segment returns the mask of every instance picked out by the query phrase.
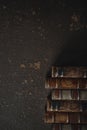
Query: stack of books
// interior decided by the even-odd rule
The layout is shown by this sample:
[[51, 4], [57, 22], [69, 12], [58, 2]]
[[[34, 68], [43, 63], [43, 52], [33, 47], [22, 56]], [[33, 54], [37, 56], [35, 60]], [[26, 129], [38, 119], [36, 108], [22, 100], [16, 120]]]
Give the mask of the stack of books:
[[45, 108], [45, 114], [44, 119], [45, 123], [48, 123], [53, 124], [53, 130], [87, 130], [87, 67], [52, 67], [51, 74], [51, 76], [46, 79], [45, 86], [46, 89], [50, 89], [49, 95], [47, 96], [47, 100]]

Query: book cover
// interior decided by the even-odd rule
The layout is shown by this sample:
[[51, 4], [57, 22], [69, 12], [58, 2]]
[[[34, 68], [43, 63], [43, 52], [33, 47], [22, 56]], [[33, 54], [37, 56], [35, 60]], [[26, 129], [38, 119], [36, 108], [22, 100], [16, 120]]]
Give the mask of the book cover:
[[79, 93], [81, 101], [82, 100], [87, 100], [87, 91], [83, 90], [82, 89]]
[[80, 123], [80, 117], [79, 113], [69, 113], [69, 122], [72, 123]]
[[52, 93], [52, 100], [60, 100], [61, 98], [61, 90], [55, 89], [57, 90], [53, 90]]
[[59, 110], [64, 111], [73, 111], [71, 112], [76, 111], [80, 111], [80, 106], [78, 102], [72, 101], [64, 101], [60, 102], [60, 105]]
[[68, 113], [55, 113], [55, 123], [68, 123]]
[[47, 123], [54, 123], [54, 113], [48, 112], [46, 112], [44, 118], [44, 122]]
[[57, 78], [48, 78], [47, 80], [46, 78], [45, 84], [45, 88], [50, 88], [51, 89], [55, 88], [59, 88], [60, 84], [60, 80]]
[[62, 96], [61, 99], [66, 100], [70, 100], [71, 98], [71, 90], [62, 90], [61, 93]]
[[60, 81], [60, 87], [64, 89], [66, 88], [67, 89], [72, 89], [70, 88], [74, 89], [78, 87], [78, 79], [74, 79], [66, 78], [62, 78]]
[[72, 99], [77, 100], [79, 100], [79, 90], [71, 90], [71, 95]]
[[85, 79], [80, 79], [79, 82], [79, 88], [83, 89], [87, 89], [87, 78]]
[[87, 112], [84, 112], [80, 114], [80, 119], [81, 123], [87, 123]]

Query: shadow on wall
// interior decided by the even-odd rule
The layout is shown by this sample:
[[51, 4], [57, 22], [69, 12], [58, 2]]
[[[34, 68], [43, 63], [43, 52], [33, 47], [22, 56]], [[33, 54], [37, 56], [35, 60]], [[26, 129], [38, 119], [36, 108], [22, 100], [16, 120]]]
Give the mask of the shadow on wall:
[[52, 64], [54, 65], [69, 66], [87, 66], [87, 31], [83, 31], [85, 32], [76, 32], [70, 37], [69, 38], [69, 39], [60, 55], [56, 58], [56, 61]]
[[[87, 66], [87, 30], [83, 31], [75, 32], [69, 36], [67, 43], [65, 43], [65, 47], [64, 48], [61, 52], [61, 54], [56, 57], [56, 59], [52, 65], [55, 66]], [[49, 70], [46, 76], [48, 77], [50, 75]]]

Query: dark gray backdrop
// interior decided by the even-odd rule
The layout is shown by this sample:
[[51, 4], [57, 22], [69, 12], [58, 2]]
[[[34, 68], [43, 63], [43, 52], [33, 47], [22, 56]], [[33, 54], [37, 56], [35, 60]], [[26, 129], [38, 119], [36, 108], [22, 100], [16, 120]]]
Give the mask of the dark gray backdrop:
[[26, 0], [20, 1], [22, 0], [13, 1], [15, 0], [0, 0], [0, 130], [50, 130], [52, 126], [48, 124], [44, 124], [43, 118], [44, 114], [44, 107], [46, 102], [46, 98], [49, 91], [46, 90], [44, 85], [46, 76], [49, 72], [52, 65], [79, 65], [77, 66], [83, 65], [87, 66], [87, 22], [86, 3], [77, 1], [57, 0], [31, 0], [33, 1]]

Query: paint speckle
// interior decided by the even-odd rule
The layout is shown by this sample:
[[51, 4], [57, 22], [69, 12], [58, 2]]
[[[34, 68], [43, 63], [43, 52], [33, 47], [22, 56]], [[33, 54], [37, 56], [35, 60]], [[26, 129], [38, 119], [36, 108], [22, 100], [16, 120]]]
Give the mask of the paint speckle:
[[24, 64], [20, 64], [20, 68], [23, 69], [27, 68], [26, 67], [26, 65]]
[[36, 70], [40, 70], [41, 66], [41, 62], [39, 61], [38, 61], [34, 63], [29, 63], [29, 68], [35, 69]]

